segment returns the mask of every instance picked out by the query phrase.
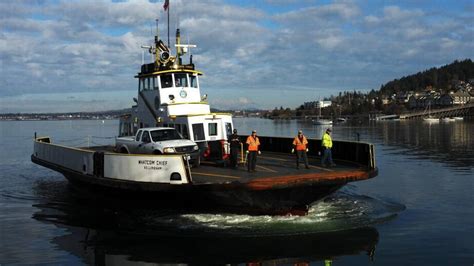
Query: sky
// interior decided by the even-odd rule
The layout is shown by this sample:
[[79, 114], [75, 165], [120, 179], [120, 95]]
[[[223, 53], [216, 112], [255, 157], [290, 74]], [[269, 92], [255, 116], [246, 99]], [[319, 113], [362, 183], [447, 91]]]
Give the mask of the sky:
[[[448, 64], [455, 60], [474, 59], [474, 0], [447, 1], [430, 0], [263, 0], [259, 1], [243, 0], [170, 0], [171, 37], [179, 24], [183, 41], [198, 45], [192, 51], [194, 64], [205, 74], [200, 79], [201, 92], [207, 94], [211, 107], [222, 109], [260, 108], [269, 109], [282, 106], [294, 108], [308, 101], [312, 101], [348, 90], [366, 91], [379, 88], [386, 82], [427, 69]], [[139, 70], [142, 60], [142, 45], [151, 45], [155, 31], [155, 20], [160, 19], [159, 32], [166, 42], [166, 15], [163, 10], [163, 1], [61, 0], [22, 0], [12, 1], [0, 0], [0, 113], [60, 112], [116, 110], [130, 107], [137, 92], [137, 81], [134, 77]], [[145, 54], [145, 61], [150, 61], [150, 54]]]

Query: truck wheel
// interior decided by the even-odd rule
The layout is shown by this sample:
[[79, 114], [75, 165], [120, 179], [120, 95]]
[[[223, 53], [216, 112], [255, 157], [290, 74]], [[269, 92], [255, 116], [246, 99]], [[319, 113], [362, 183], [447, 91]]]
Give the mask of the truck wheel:
[[201, 161], [200, 157], [201, 158], [200, 156], [197, 156], [197, 158], [193, 164], [193, 168], [198, 168], [200, 165], [200, 159]]
[[121, 148], [120, 153], [124, 154], [128, 154], [128, 152], [126, 148]]
[[162, 152], [158, 150], [156, 150], [152, 153], [155, 155], [162, 155]]

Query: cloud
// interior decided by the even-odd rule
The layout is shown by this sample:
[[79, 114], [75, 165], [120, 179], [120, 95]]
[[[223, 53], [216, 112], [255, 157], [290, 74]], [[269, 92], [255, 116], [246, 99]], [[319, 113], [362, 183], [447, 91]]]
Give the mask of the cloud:
[[[171, 28], [173, 37], [175, 25], [180, 24], [183, 41], [199, 45], [193, 51], [195, 65], [205, 73], [201, 83], [203, 91], [223, 107], [247, 105], [259, 107], [296, 106], [312, 97], [336, 94], [341, 90], [378, 88], [383, 82], [435, 66], [447, 64], [455, 60], [472, 57], [474, 49], [472, 22], [474, 17], [462, 3], [450, 5], [451, 10], [422, 1], [414, 3], [385, 6], [381, 2], [339, 1], [297, 1], [289, 6], [275, 0], [244, 5], [231, 4], [222, 0], [203, 1], [173, 1], [171, 9]], [[162, 8], [163, 2], [102, 0], [98, 1], [15, 1], [0, 3], [0, 22], [2, 26], [0, 34], [0, 97], [17, 96], [24, 94], [103, 92], [124, 92], [135, 93], [137, 81], [133, 77], [139, 70], [142, 54], [141, 45], [151, 43], [156, 17], [161, 20], [160, 35], [166, 40], [163, 22], [166, 18]], [[239, 98], [252, 100], [248, 102], [238, 102]]]

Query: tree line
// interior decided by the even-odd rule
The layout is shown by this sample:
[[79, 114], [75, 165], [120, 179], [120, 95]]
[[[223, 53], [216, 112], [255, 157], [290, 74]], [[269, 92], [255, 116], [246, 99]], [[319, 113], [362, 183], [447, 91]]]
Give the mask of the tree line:
[[[405, 105], [399, 104], [393, 100], [393, 95], [409, 91], [418, 92], [435, 89], [446, 92], [453, 89], [454, 81], [468, 81], [474, 79], [474, 64], [471, 59], [467, 59], [460, 61], [457, 60], [450, 64], [437, 68], [433, 68], [411, 75], [390, 81], [382, 85], [378, 91], [373, 89], [368, 92], [355, 91], [347, 91], [341, 92], [337, 95], [332, 95], [324, 99], [326, 101], [331, 101], [332, 105], [321, 110], [321, 115], [328, 117], [335, 117], [347, 115], [355, 115], [376, 112], [388, 114], [399, 114], [407, 110]], [[277, 107], [265, 115], [272, 117], [311, 116], [319, 115], [319, 110], [314, 108], [305, 109], [304, 104], [293, 110], [289, 108]]]

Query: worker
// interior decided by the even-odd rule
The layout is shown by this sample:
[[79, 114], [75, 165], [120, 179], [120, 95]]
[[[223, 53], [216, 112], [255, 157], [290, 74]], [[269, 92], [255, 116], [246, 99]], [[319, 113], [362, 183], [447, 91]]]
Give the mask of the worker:
[[259, 150], [260, 143], [257, 134], [256, 130], [253, 130], [251, 135], [247, 137], [246, 143], [248, 146], [247, 151], [248, 159], [247, 157], [247, 162], [248, 172], [255, 172], [256, 170], [257, 154], [262, 154]]
[[237, 164], [238, 154], [241, 146], [241, 142], [239, 137], [237, 134], [237, 129], [235, 129], [234, 128], [232, 136], [231, 134], [228, 141], [230, 144], [230, 166], [234, 168], [237, 168]]
[[296, 149], [296, 168], [299, 169], [299, 162], [302, 158], [304, 162], [306, 170], [307, 169], [309, 169], [307, 155], [308, 150], [307, 146], [308, 142], [306, 138], [301, 130], [298, 130], [298, 135], [294, 138], [293, 142], [293, 146], [292, 153], [294, 153]]
[[332, 150], [332, 140], [330, 135], [332, 131], [332, 129], [330, 128], [328, 128], [323, 136], [322, 140], [323, 156], [322, 154], [321, 164], [324, 168], [326, 165], [326, 161], [328, 161], [330, 167], [333, 167], [337, 165], [333, 163], [331, 148]]

